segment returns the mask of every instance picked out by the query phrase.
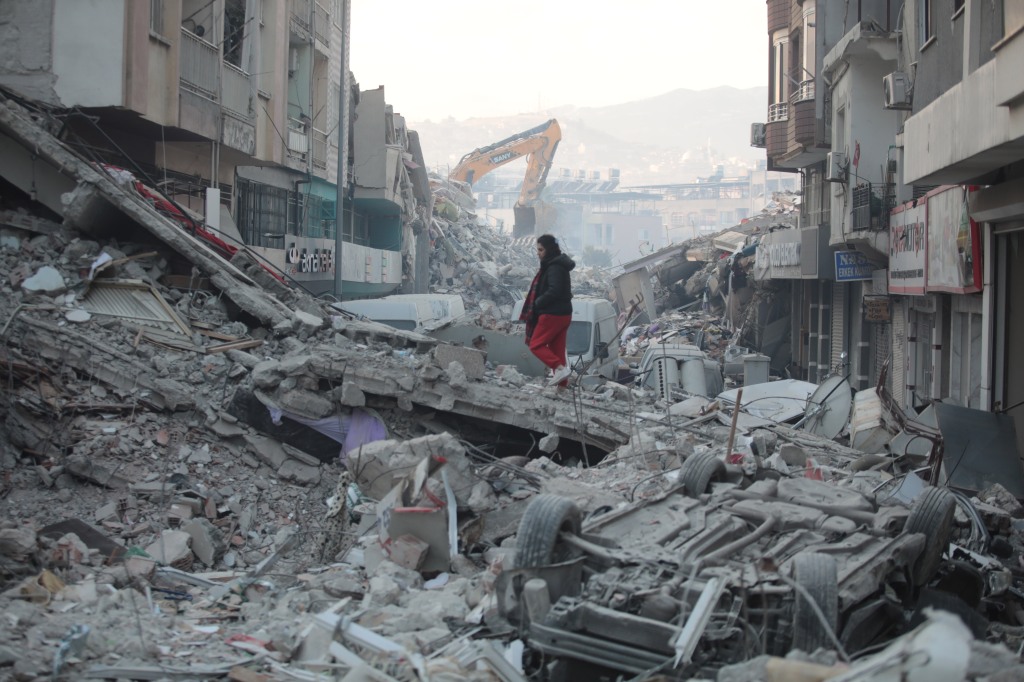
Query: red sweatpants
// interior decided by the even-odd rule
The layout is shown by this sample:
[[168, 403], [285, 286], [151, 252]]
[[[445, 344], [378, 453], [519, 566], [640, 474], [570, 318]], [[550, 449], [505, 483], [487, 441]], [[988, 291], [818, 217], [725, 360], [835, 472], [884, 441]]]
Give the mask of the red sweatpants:
[[572, 315], [557, 315], [541, 314], [538, 319], [536, 326], [528, 343], [530, 351], [547, 366], [552, 369], [566, 364], [566, 342], [567, 332], [572, 319]]

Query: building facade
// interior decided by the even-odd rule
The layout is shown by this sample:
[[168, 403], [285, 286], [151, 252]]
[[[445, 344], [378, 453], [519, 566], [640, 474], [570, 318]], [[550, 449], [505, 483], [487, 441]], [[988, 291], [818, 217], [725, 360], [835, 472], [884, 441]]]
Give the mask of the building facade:
[[[200, 215], [227, 241], [248, 245], [257, 256], [312, 293], [350, 296], [391, 291], [402, 286], [414, 289], [416, 240], [409, 227], [430, 208], [413, 193], [413, 170], [424, 165], [413, 158], [404, 122], [381, 103], [384, 91], [360, 94], [347, 68], [348, 0], [85, 0], [9, 0], [0, 10], [7, 14], [7, 34], [0, 36], [9, 54], [0, 84], [32, 102], [66, 112], [66, 140], [90, 158], [131, 171], [139, 180], [178, 205]], [[366, 174], [352, 173], [355, 158], [395, 157], [405, 161]], [[361, 137], [341, 111], [343, 102], [364, 118], [359, 127], [384, 133]], [[339, 134], [349, 134], [342, 192], [338, 193]], [[337, 292], [335, 268], [340, 266], [347, 286]], [[340, 219], [343, 239], [336, 239]]]

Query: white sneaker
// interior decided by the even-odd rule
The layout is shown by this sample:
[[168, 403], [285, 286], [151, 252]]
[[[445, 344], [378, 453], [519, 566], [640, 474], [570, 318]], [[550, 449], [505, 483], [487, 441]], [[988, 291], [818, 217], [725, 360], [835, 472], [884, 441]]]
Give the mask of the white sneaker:
[[567, 378], [572, 374], [572, 370], [568, 367], [563, 365], [554, 370], [553, 376], [549, 382], [549, 385], [557, 385]]

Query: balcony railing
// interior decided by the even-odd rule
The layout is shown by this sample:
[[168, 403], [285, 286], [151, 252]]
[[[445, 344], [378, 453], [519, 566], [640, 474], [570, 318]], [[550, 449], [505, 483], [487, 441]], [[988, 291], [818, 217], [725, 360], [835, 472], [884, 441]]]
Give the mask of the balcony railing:
[[813, 79], [801, 81], [790, 98], [790, 103], [796, 104], [795, 103], [814, 99], [815, 95], [815, 82]]
[[217, 102], [219, 89], [219, 75], [221, 71], [221, 62], [217, 47], [184, 28], [181, 28], [182, 38], [180, 61], [180, 80], [183, 87], [213, 100]]
[[314, 128], [312, 129], [313, 151], [313, 165], [321, 169], [326, 169], [327, 165], [328, 141], [327, 132]]
[[308, 127], [305, 122], [292, 118], [288, 118], [288, 129], [287, 146], [289, 151], [295, 153], [305, 155], [309, 150], [309, 140]]
[[893, 193], [891, 186], [886, 183], [865, 183], [856, 187], [852, 191], [852, 212], [851, 229], [855, 230], [876, 229], [888, 229], [888, 220], [893, 201], [891, 197]]
[[224, 108], [245, 118], [251, 117], [252, 88], [251, 75], [226, 62], [223, 64], [222, 81], [222, 96]]
[[315, 37], [320, 41], [326, 45], [330, 45], [330, 38], [331, 28], [329, 11], [319, 2], [315, 3], [314, 31]]
[[769, 105], [767, 122], [770, 123], [779, 122], [788, 120], [788, 109], [789, 105], [786, 101], [781, 103], [777, 103]]
[[292, 0], [292, 18], [299, 26], [308, 31], [310, 27], [311, 0]]

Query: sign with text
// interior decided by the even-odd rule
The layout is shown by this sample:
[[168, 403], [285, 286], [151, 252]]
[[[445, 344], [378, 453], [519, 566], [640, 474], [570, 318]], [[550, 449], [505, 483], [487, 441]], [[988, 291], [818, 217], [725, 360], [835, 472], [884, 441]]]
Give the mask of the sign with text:
[[835, 252], [836, 282], [851, 281], [871, 280], [873, 271], [878, 268], [863, 254], [856, 251], [845, 250]]
[[889, 292], [893, 293], [923, 295], [925, 291], [925, 271], [927, 259], [927, 203], [923, 201], [906, 203], [894, 209], [890, 219], [889, 248]]
[[927, 257], [926, 290], [956, 293], [973, 293], [981, 290], [981, 263], [980, 232], [976, 223], [970, 219], [968, 211], [968, 188], [957, 186], [927, 196]]
[[795, 230], [776, 231], [765, 236], [759, 244], [757, 248], [754, 266], [755, 278], [759, 280], [772, 279], [800, 279], [802, 275], [801, 270], [802, 257], [801, 252], [801, 230]]
[[872, 295], [863, 297], [862, 306], [864, 320], [868, 322], [879, 323], [889, 322], [891, 319], [889, 300], [888, 296], [880, 296]]

